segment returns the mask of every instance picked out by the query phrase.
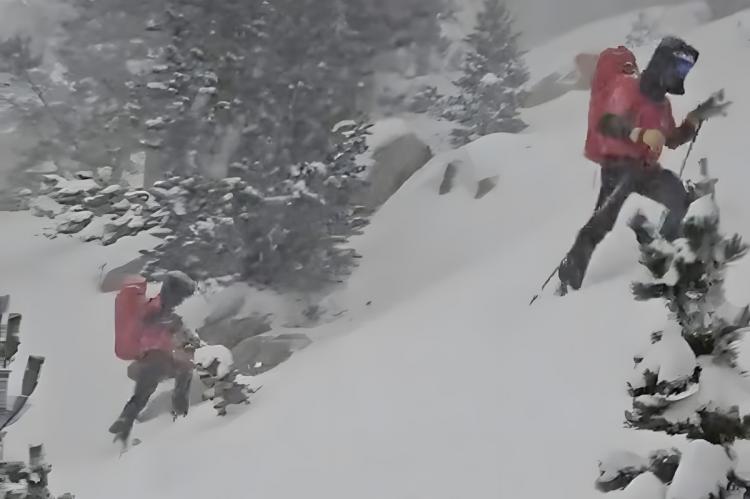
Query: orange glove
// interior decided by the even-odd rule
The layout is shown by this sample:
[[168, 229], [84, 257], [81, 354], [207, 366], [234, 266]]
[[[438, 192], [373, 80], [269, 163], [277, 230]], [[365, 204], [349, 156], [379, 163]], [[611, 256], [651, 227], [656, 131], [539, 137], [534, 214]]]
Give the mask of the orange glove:
[[632, 142], [645, 144], [656, 157], [657, 158], [660, 156], [666, 142], [666, 138], [660, 130], [656, 129], [644, 129], [637, 127], [630, 132], [630, 139]]

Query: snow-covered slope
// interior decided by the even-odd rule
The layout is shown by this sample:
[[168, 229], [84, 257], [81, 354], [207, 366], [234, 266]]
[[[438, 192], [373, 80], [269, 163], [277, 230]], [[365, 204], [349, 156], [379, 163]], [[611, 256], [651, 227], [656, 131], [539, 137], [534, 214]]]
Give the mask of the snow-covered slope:
[[[565, 251], [594, 204], [596, 168], [582, 159], [587, 95], [571, 94], [525, 114], [532, 127], [521, 135], [487, 137], [454, 154], [438, 157], [413, 177], [377, 214], [366, 234], [355, 242], [365, 259], [346, 287], [330, 299], [328, 306], [348, 311], [343, 318], [316, 331], [317, 342], [262, 378], [263, 387], [248, 408], [234, 408], [222, 419], [206, 404], [195, 406], [188, 418], [174, 423], [166, 416], [136, 426], [133, 434], [144, 442], [121, 457], [105, 430], [130, 394], [123, 366], [112, 353], [112, 295], [96, 295], [95, 281], [100, 263], [122, 264], [149, 240], [127, 239], [110, 248], [39, 237], [41, 222], [24, 214], [0, 214], [3, 235], [14, 234], [0, 245], [0, 291], [13, 294], [13, 309], [24, 314], [21, 357], [33, 352], [48, 356], [31, 411], [9, 432], [6, 456], [24, 456], [26, 443], [45, 442], [55, 491], [74, 491], [79, 499], [177, 499], [215, 497], [405, 499], [595, 497], [596, 460], [617, 447], [643, 452], [660, 445], [660, 435], [622, 430], [623, 411], [631, 405], [624, 384], [632, 368], [632, 356], [666, 320], [659, 303], [637, 303], [629, 296], [628, 283], [640, 275], [634, 237], [622, 223], [599, 248], [582, 291], [561, 299], [548, 299], [528, 308], [528, 300]], [[742, 96], [750, 81], [745, 62], [750, 55], [750, 41], [737, 27], [739, 21], [750, 22], [749, 12], [682, 34], [701, 50], [701, 60], [687, 83], [688, 96], [673, 99], [677, 118], [722, 85], [735, 103], [728, 118], [707, 123], [686, 172], [694, 175], [697, 159], [710, 153], [712, 172], [719, 176], [718, 197], [725, 229], [750, 235], [745, 205], [750, 172], [744, 163], [744, 120], [750, 108]], [[750, 265], [746, 260], [729, 275], [729, 296], [736, 304], [750, 301]], [[437, 194], [445, 164], [454, 158], [462, 161], [455, 189], [442, 197]], [[497, 175], [498, 187], [480, 200], [473, 199], [477, 179]], [[622, 221], [639, 205], [658, 217], [654, 203], [634, 197], [627, 202]], [[685, 148], [664, 154], [665, 165], [678, 170]], [[612, 43], [592, 33], [591, 45]], [[622, 19], [614, 19], [610, 30], [621, 29]], [[645, 63], [649, 48], [637, 55]]]

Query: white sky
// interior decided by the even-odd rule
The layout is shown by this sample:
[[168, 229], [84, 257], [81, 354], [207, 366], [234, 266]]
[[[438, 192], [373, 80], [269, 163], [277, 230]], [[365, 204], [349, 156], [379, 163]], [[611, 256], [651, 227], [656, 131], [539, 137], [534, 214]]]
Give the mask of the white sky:
[[[524, 40], [528, 43], [532, 44], [565, 32], [579, 25], [599, 19], [647, 6], [670, 4], [685, 3], [685, 0], [517, 0], [508, 0], [511, 9], [519, 22], [519, 27], [524, 33]], [[482, 0], [457, 0], [472, 10], [481, 5]]]

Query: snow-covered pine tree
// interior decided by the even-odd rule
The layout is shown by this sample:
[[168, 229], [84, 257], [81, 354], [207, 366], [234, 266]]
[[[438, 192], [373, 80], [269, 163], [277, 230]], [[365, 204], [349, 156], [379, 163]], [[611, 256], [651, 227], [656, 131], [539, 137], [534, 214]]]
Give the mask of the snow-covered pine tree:
[[619, 452], [600, 462], [600, 475], [595, 486], [602, 491], [625, 489], [630, 496], [651, 499], [707, 499], [727, 497], [735, 490], [750, 493], [750, 485], [735, 474], [739, 460], [733, 448], [734, 441], [750, 439], [750, 415], [740, 413], [741, 400], [732, 400], [735, 394], [746, 393], [750, 386], [737, 361], [737, 351], [750, 320], [750, 309], [736, 307], [725, 299], [723, 284], [728, 265], [747, 254], [748, 248], [737, 235], [725, 237], [719, 231], [719, 214], [714, 191], [716, 180], [708, 177], [706, 165], [702, 163], [702, 179], [691, 187], [693, 202], [682, 224], [683, 237], [671, 242], [663, 240], [642, 214], [637, 214], [630, 223], [641, 245], [641, 262], [652, 277], [652, 282], [637, 282], [632, 286], [636, 300], [663, 299], [666, 303], [671, 324], [662, 331], [652, 334], [652, 344], [644, 355], [637, 356], [633, 376], [628, 382], [628, 390], [633, 399], [633, 409], [625, 412], [627, 425], [632, 428], [685, 436], [690, 442], [680, 451], [660, 451], [656, 453], [668, 457], [667, 467], [656, 473], [650, 460]]
[[0, 42], [0, 73], [8, 74], [8, 81], [3, 81], [13, 90], [3, 93], [0, 97], [16, 127], [16, 134], [30, 143], [17, 152], [21, 154], [19, 164], [11, 165], [12, 171], [9, 180], [13, 185], [31, 187], [24, 175], [26, 170], [32, 166], [48, 172], [64, 169], [75, 155], [77, 146], [75, 115], [74, 109], [66, 99], [70, 92], [68, 88], [58, 82], [53, 81], [49, 74], [50, 70], [39, 51], [34, 49], [32, 41], [29, 37], [15, 36]]
[[482, 11], [478, 14], [476, 29], [465, 39], [470, 48], [463, 66], [463, 75], [455, 82], [461, 93], [456, 102], [460, 109], [456, 119], [461, 126], [454, 131], [454, 144], [462, 145], [481, 136], [499, 132], [517, 133], [525, 128], [526, 124], [521, 120], [519, 110], [524, 94], [523, 88], [529, 77], [517, 40], [520, 33], [514, 31], [514, 20], [505, 3], [500, 0], [485, 0]]
[[638, 214], [629, 222], [641, 243], [641, 262], [653, 278], [652, 282], [638, 282], [633, 285], [633, 293], [637, 300], [661, 299], [665, 301], [673, 326], [654, 336], [654, 346], [637, 368], [641, 382], [631, 382], [631, 393], [634, 397], [634, 411], [627, 417], [632, 426], [684, 433], [691, 428], [683, 421], [671, 421], [663, 416], [670, 406], [669, 399], [686, 395], [700, 383], [700, 372], [708, 363], [713, 366], [723, 366], [732, 370], [737, 367], [735, 347], [742, 330], [750, 324], [750, 308], [734, 306], [726, 300], [723, 283], [728, 266], [747, 254], [748, 248], [739, 235], [725, 237], [719, 230], [719, 211], [715, 202], [713, 188], [715, 180], [708, 177], [704, 164], [703, 178], [692, 190], [697, 196], [682, 224], [682, 237], [672, 242], [663, 240], [642, 214]]
[[62, 23], [62, 28], [44, 49], [47, 57], [32, 59], [25, 47], [31, 44], [26, 41], [14, 55], [16, 63], [26, 59], [24, 64], [15, 64], [12, 73], [19, 87], [33, 98], [22, 95], [16, 98], [17, 123], [39, 136], [36, 145], [27, 151], [24, 161], [18, 167], [22, 170], [51, 162], [59, 173], [110, 166], [116, 182], [126, 170], [132, 169], [131, 155], [143, 149], [137, 126], [140, 120], [138, 105], [133, 102], [133, 76], [143, 70], [143, 64], [152, 48], [164, 44], [155, 40], [154, 32], [146, 29], [144, 22], [154, 10], [152, 4], [127, 4], [127, 10], [122, 10], [110, 0], [106, 2], [92, 2], [88, 0], [67, 0], [76, 15]]
[[89, 0], [65, 0], [76, 14], [63, 23], [61, 33], [50, 48], [56, 61], [64, 68], [64, 78], [71, 91], [69, 98], [79, 111], [81, 124], [78, 135], [86, 154], [79, 160], [86, 169], [95, 169], [104, 165], [112, 167], [113, 182], [119, 182], [125, 172], [136, 172], [136, 166], [131, 159], [134, 154], [144, 152], [145, 148], [142, 143], [144, 115], [137, 83], [152, 69], [151, 56], [168, 42], [168, 38], [149, 21], [164, 9], [163, 2], [127, 2], [120, 0], [93, 1]]
[[656, 22], [650, 19], [645, 11], [639, 11], [638, 15], [632, 26], [630, 31], [626, 37], [625, 46], [632, 48], [636, 48], [661, 38], [659, 34]]
[[228, 282], [242, 280], [260, 288], [268, 287], [281, 291], [307, 291], [321, 288], [344, 277], [355, 264], [357, 255], [344, 245], [348, 238], [357, 233], [366, 222], [368, 214], [352, 203], [351, 198], [365, 183], [358, 175], [362, 168], [357, 157], [366, 151], [365, 137], [368, 127], [354, 124], [345, 130], [338, 130], [341, 140], [323, 161], [301, 163], [287, 167], [268, 170], [249, 161], [232, 165], [231, 173], [238, 176], [225, 179], [213, 179], [197, 176], [186, 179], [177, 177], [156, 183], [152, 192], [167, 205], [165, 227], [172, 232], [161, 245], [146, 253], [152, 258], [146, 269], [147, 274], [156, 276], [165, 270], [182, 270], [195, 279], [219, 278]]

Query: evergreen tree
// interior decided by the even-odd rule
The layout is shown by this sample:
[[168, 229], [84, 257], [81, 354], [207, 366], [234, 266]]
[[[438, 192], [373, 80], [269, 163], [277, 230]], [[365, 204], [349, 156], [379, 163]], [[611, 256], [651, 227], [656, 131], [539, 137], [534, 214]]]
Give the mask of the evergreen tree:
[[166, 270], [178, 269], [199, 280], [214, 278], [229, 282], [241, 280], [261, 288], [269, 287], [279, 291], [311, 291], [321, 289], [347, 275], [355, 263], [357, 255], [345, 245], [347, 239], [365, 225], [367, 214], [351, 204], [350, 198], [365, 184], [359, 176], [358, 156], [366, 151], [365, 138], [367, 127], [350, 125], [346, 130], [337, 130], [341, 140], [322, 162], [305, 162], [288, 167], [269, 170], [253, 168], [252, 164], [237, 164], [232, 167], [243, 176], [224, 179], [213, 179], [197, 176], [187, 178], [177, 177], [156, 183], [152, 192], [167, 205], [165, 226], [171, 233], [162, 244], [147, 253], [151, 259], [145, 272], [153, 277]]
[[612, 457], [600, 462], [600, 476], [595, 485], [602, 491], [624, 489], [630, 492], [649, 490], [642, 497], [704, 499], [727, 497], [736, 489], [750, 494], [750, 485], [736, 475], [738, 461], [733, 445], [737, 439], [750, 440], [750, 415], [740, 413], [739, 401], [734, 401], [726, 394], [743, 393], [746, 388], [746, 379], [738, 363], [736, 351], [750, 322], [750, 307], [739, 308], [727, 302], [723, 286], [725, 273], [729, 265], [745, 255], [749, 247], [736, 235], [725, 237], [719, 232], [719, 213], [714, 197], [715, 179], [709, 179], [705, 162], [702, 166], [702, 180], [689, 187], [693, 202], [682, 224], [682, 237], [672, 242], [663, 240], [642, 214], [638, 214], [630, 221], [641, 246], [641, 262], [651, 275], [653, 281], [634, 283], [633, 292], [637, 300], [663, 299], [666, 303], [671, 325], [652, 335], [652, 343], [646, 354], [637, 356], [633, 375], [628, 382], [629, 393], [633, 398], [633, 409], [626, 412], [627, 425], [632, 428], [685, 436], [690, 441], [682, 451], [659, 451], [668, 458], [667, 466], [658, 471], [645, 460], [632, 456], [627, 459]]
[[459, 146], [484, 135], [500, 132], [516, 133], [527, 127], [518, 115], [524, 92], [523, 87], [529, 77], [517, 40], [520, 33], [515, 32], [513, 28], [514, 21], [505, 4], [499, 0], [485, 0], [483, 9], [478, 15], [478, 22], [474, 32], [465, 39], [471, 48], [464, 63], [462, 77], [455, 82], [461, 93], [457, 100], [460, 110], [457, 116], [457, 121], [461, 126], [454, 131], [454, 141]]
[[354, 192], [362, 187], [356, 156], [365, 148], [360, 127], [343, 139], [335, 124], [352, 117], [365, 121], [369, 106], [360, 96], [372, 75], [376, 56], [398, 49], [437, 46], [441, 11], [448, 10], [449, 0], [389, 2], [381, 9], [363, 0], [281, 0], [270, 2], [164, 0], [138, 5], [122, 0], [68, 0], [80, 15], [66, 24], [54, 51], [65, 70], [65, 86], [71, 89], [66, 101], [80, 113], [76, 136], [102, 149], [79, 160], [92, 171], [104, 164], [113, 165], [115, 181], [136, 153], [146, 153], [145, 183], [154, 201], [145, 219], [137, 213], [115, 220], [103, 240], [111, 243], [141, 221], [165, 226], [172, 233], [155, 253], [150, 273], [172, 268], [192, 271], [195, 278], [228, 276], [262, 286], [290, 289], [313, 288], [344, 277], [357, 258], [343, 243], [365, 223], [367, 214], [352, 202]]
[[52, 69], [42, 56], [32, 49], [32, 40], [27, 37], [15, 36], [0, 43], [0, 71], [8, 74], [10, 79], [7, 83], [14, 89], [0, 97], [7, 107], [14, 122], [17, 134], [37, 139], [34, 146], [22, 151], [20, 163], [15, 167], [10, 181], [15, 184], [24, 184], [23, 172], [32, 167], [44, 169], [48, 172], [72, 167], [71, 162], [78, 157], [78, 113], [70, 101], [71, 91], [62, 83], [51, 78]]

